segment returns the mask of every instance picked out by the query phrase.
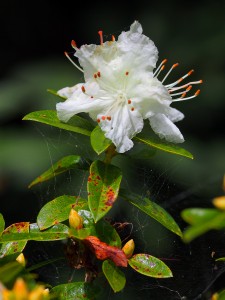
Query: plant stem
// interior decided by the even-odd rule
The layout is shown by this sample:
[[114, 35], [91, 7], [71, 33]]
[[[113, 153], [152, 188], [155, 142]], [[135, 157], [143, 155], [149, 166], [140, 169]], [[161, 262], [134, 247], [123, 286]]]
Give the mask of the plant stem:
[[109, 146], [105, 152], [105, 157], [104, 161], [106, 164], [110, 164], [113, 157], [117, 155], [118, 154], [115, 149], [115, 147], [113, 144]]

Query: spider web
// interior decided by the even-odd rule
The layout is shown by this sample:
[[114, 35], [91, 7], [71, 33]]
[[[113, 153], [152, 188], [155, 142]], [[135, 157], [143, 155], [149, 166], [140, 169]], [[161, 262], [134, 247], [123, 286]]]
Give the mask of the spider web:
[[[156, 279], [144, 276], [135, 272], [130, 268], [124, 270], [127, 280], [125, 289], [120, 293], [115, 294], [107, 284], [103, 285], [104, 293], [101, 299], [180, 299], [184, 300], [193, 299], [210, 299], [211, 294], [218, 288], [216, 283], [224, 278], [225, 264], [216, 265], [212, 255], [214, 251], [224, 257], [224, 233], [220, 232], [207, 234], [188, 245], [184, 244], [179, 237], [169, 231], [145, 214], [119, 198], [107, 217], [118, 227], [123, 243], [133, 237], [136, 246], [135, 253], [147, 253], [162, 259], [172, 270], [174, 277], [170, 279]], [[201, 203], [201, 199], [195, 196], [193, 189], [180, 187], [172, 181], [173, 175], [180, 167], [180, 157], [176, 163], [167, 162], [161, 169], [157, 169], [144, 161], [136, 159], [131, 167], [132, 162], [123, 156], [114, 162], [122, 168], [124, 176], [123, 185], [129, 192], [136, 192], [143, 197], [147, 197], [164, 207], [174, 218], [183, 229], [185, 225], [180, 216], [180, 212], [187, 207], [187, 203], [191, 206]], [[98, 157], [88, 145], [88, 137], [86, 137], [53, 128], [47, 129], [41, 125], [35, 125], [36, 132], [41, 137], [46, 148], [46, 154], [51, 165], [64, 156], [74, 154], [94, 160]], [[80, 196], [87, 198], [86, 182], [88, 173], [78, 170], [71, 170], [47, 182], [39, 185], [33, 191], [35, 197], [39, 199], [38, 211], [47, 202], [63, 194]], [[40, 280], [54, 286], [59, 284], [84, 280], [84, 272], [80, 270], [75, 270], [69, 267], [67, 260], [61, 259], [37, 270]], [[30, 265], [55, 258], [62, 258], [64, 254], [65, 242], [55, 242], [41, 243], [31, 242], [27, 250]], [[119, 228], [121, 224], [125, 224], [123, 230]]]

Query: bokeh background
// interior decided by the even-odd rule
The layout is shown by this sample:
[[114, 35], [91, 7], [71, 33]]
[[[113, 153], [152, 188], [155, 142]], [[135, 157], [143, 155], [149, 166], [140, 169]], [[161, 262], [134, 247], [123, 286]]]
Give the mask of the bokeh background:
[[[86, 188], [85, 175], [78, 181], [80, 174], [72, 172], [51, 183], [44, 184], [31, 190], [26, 189], [28, 184], [55, 161], [65, 155], [75, 153], [94, 158], [93, 152], [86, 146], [88, 139], [39, 124], [22, 121], [23, 116], [31, 111], [45, 109], [55, 109], [58, 98], [46, 92], [48, 88], [56, 90], [82, 81], [82, 74], [67, 61], [63, 54], [65, 50], [72, 53], [70, 42], [74, 38], [79, 46], [85, 43], [99, 43], [98, 30], [103, 30], [105, 39], [110, 38], [111, 34], [119, 35], [122, 30], [128, 30], [131, 23], [135, 20], [139, 20], [143, 27], [144, 33], [154, 41], [159, 50], [159, 60], [168, 58], [168, 65], [179, 62], [179, 66], [171, 77], [176, 78], [195, 68], [192, 80], [203, 79], [200, 97], [174, 105], [185, 114], [185, 119], [178, 125], [186, 140], [183, 146], [195, 156], [194, 161], [159, 152], [154, 158], [136, 159], [132, 168], [130, 159], [119, 159], [116, 163], [121, 165], [127, 177], [128, 188], [150, 197], [168, 210], [184, 229], [186, 224], [180, 218], [180, 211], [187, 207], [197, 206], [210, 207], [212, 197], [222, 194], [221, 184], [225, 169], [225, 116], [225, 1], [198, 1], [194, 3], [175, 1], [133, 1], [94, 2], [90, 4], [78, 1], [1, 1], [0, 33], [1, 37], [0, 77], [0, 209], [8, 225], [13, 222], [35, 220], [36, 215], [44, 203], [63, 193], [84, 193]], [[208, 234], [189, 245], [185, 245], [178, 239], [155, 223], [136, 211], [128, 212], [126, 204], [122, 204], [114, 209], [121, 221], [133, 222], [137, 229], [132, 232], [141, 248], [159, 257], [166, 257], [175, 274], [175, 279], [159, 281], [136, 277], [132, 272], [128, 274], [130, 283], [122, 294], [114, 295], [107, 290], [107, 299], [189, 299], [209, 299], [211, 293], [222, 286], [224, 265], [216, 266], [211, 256], [214, 250], [218, 256], [225, 256], [225, 237], [223, 232], [213, 232]], [[67, 280], [66, 274], [58, 272], [64, 267], [54, 266], [52, 270], [43, 270], [41, 279], [48, 275], [52, 284]], [[43, 244], [43, 249], [36, 250], [41, 259], [51, 257], [51, 249]], [[56, 269], [59, 274], [56, 281], [53, 275]], [[148, 156], [145, 150], [142, 157]], [[33, 244], [33, 248], [41, 246]]]

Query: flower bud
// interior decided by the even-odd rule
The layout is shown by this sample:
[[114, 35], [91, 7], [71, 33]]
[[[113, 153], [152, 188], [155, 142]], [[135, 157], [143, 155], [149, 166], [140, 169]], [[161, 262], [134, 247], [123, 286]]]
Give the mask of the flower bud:
[[225, 210], [225, 196], [219, 196], [221, 197], [217, 197], [213, 199], [213, 205], [217, 208], [223, 210]]
[[83, 218], [73, 209], [71, 209], [69, 216], [69, 221], [70, 227], [71, 227], [78, 230], [79, 228], [80, 230], [83, 226]]
[[48, 289], [44, 289], [44, 287], [43, 286], [39, 286], [37, 287], [31, 292], [29, 296], [29, 300], [39, 300], [48, 299], [49, 291]]
[[130, 240], [126, 243], [122, 249], [122, 250], [128, 259], [129, 258], [132, 256], [135, 246], [133, 239]]
[[16, 262], [17, 260], [24, 268], [26, 263], [25, 261], [25, 258], [22, 252], [21, 254], [18, 254], [20, 255], [16, 258]]
[[15, 283], [13, 288], [13, 292], [14, 292], [16, 298], [14, 298], [20, 300], [24, 299], [27, 299], [29, 294], [26, 283], [25, 282], [22, 278], [18, 278]]

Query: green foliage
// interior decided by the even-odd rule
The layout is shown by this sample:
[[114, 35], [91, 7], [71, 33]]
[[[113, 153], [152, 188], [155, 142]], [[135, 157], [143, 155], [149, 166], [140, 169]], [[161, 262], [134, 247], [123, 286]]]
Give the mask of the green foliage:
[[0, 212], [0, 237], [5, 227], [5, 222], [2, 214]]
[[76, 115], [67, 123], [63, 123], [57, 118], [57, 114], [56, 111], [50, 110], [45, 110], [41, 111], [38, 111], [30, 113], [23, 118], [23, 120], [35, 121], [56, 127], [62, 129], [85, 135], [90, 136], [93, 128], [91, 124], [85, 119]]
[[145, 144], [148, 146], [155, 148], [162, 151], [169, 152], [169, 153], [177, 155], [186, 157], [192, 159], [193, 159], [193, 155], [191, 153], [184, 149], [180, 147], [176, 144], [166, 142], [166, 141], [159, 138], [155, 135], [154, 136], [150, 135], [146, 136], [146, 134], [142, 133], [141, 133], [134, 137], [134, 140]]
[[98, 126], [96, 126], [94, 130], [92, 132], [90, 137], [91, 143], [91, 145], [94, 150], [98, 155], [105, 151], [112, 143], [111, 140], [107, 139], [104, 134], [100, 127]]
[[125, 286], [126, 282], [126, 279], [124, 273], [110, 260], [105, 260], [102, 265], [102, 268], [103, 272], [109, 283], [114, 292], [118, 292], [122, 290]]
[[100, 161], [96, 161], [91, 164], [90, 170], [90, 175], [88, 179], [88, 202], [91, 213], [92, 212], [95, 222], [99, 221], [102, 217], [106, 215], [112, 207], [117, 198], [122, 177], [121, 169], [112, 165], [106, 164]]
[[96, 299], [96, 295], [98, 294], [99, 289], [94, 286], [93, 285], [93, 284], [82, 282], [74, 282], [72, 283], [62, 284], [54, 287], [52, 288], [51, 293], [59, 296], [58, 300], [65, 300], [63, 299], [70, 300], [92, 300]]
[[164, 209], [154, 202], [147, 198], [144, 198], [138, 195], [123, 190], [119, 192], [121, 197], [122, 197], [130, 203], [160, 223], [165, 227], [176, 234], [182, 237], [182, 233], [179, 227], [175, 221], [169, 213], [164, 210], [166, 209]]
[[51, 179], [58, 175], [67, 171], [71, 169], [77, 169], [75, 168], [85, 169], [87, 170], [89, 166], [88, 162], [80, 158], [82, 157], [75, 155], [70, 155], [65, 157], [64, 157], [54, 164], [53, 163], [52, 167], [40, 175], [34, 180], [31, 183], [28, 187], [30, 188], [31, 187], [37, 184]]
[[214, 229], [219, 230], [225, 228], [225, 211], [220, 210], [216, 209], [202, 208], [190, 208], [182, 211], [182, 218], [188, 223], [192, 225], [188, 227], [183, 234], [183, 238], [185, 242], [189, 242], [210, 230]]
[[171, 277], [173, 276], [171, 271], [166, 264], [157, 258], [147, 254], [136, 254], [128, 261], [130, 266], [136, 271], [146, 276], [148, 276], [158, 278], [166, 278]]
[[72, 196], [63, 195], [63, 196], [58, 197], [44, 205], [40, 211], [37, 217], [37, 223], [41, 231], [42, 230], [64, 221], [68, 219], [71, 208], [75, 209], [77, 211], [80, 209], [84, 209], [88, 208], [87, 201], [78, 197]]
[[[24, 268], [21, 264], [16, 261], [14, 261], [7, 263], [0, 267], [0, 282], [4, 284], [8, 284], [9, 283], [17, 277], [24, 269]], [[0, 295], [1, 297], [1, 293]]]

